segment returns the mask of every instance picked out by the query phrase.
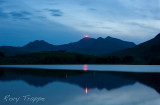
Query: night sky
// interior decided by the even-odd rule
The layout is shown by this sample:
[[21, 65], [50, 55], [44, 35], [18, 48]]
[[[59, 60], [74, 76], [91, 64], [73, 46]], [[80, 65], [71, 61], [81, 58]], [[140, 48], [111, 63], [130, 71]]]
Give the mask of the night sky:
[[38, 40], [44, 40], [50, 43], [55, 45], [68, 43], [77, 41], [84, 37], [85, 34], [88, 34], [88, 36], [93, 38], [102, 37], [104, 38], [108, 36], [119, 38], [123, 40], [135, 42], [137, 44], [138, 44], [152, 38], [160, 32], [160, 0], [0, 0], [0, 45], [22, 46], [26, 44], [31, 41]]

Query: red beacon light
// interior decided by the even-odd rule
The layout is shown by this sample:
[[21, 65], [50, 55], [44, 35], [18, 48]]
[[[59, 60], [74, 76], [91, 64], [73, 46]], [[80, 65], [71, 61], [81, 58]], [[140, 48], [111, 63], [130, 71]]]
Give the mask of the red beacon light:
[[85, 38], [89, 38], [87, 34], [86, 33]]

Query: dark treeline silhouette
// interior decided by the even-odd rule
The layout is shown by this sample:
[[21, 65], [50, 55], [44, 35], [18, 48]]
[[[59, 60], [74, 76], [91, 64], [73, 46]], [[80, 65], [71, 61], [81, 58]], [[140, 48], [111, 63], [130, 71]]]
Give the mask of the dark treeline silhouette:
[[150, 65], [160, 65], [160, 58], [152, 58], [149, 62]]
[[153, 58], [149, 60], [147, 58], [147, 60], [139, 58], [135, 58], [131, 56], [118, 57], [114, 56], [99, 56], [87, 55], [74, 53], [70, 53], [65, 51], [47, 51], [49, 52], [44, 52], [32, 53], [20, 55], [12, 56], [6, 56], [6, 57], [2, 54], [1, 53], [0, 64], [160, 64], [160, 59], [158, 58]]
[[1, 52], [0, 53], [0, 57], [5, 57], [5, 54]]

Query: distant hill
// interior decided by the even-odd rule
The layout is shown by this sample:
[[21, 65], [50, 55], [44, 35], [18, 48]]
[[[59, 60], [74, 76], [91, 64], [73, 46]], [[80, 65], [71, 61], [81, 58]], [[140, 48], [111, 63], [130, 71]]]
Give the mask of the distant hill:
[[[4, 52], [7, 55], [12, 55], [23, 54], [29, 52], [34, 52], [49, 51], [53, 51], [64, 50], [68, 52], [73, 52], [82, 54], [97, 55], [101, 55], [105, 53], [110, 53], [115, 51], [122, 50], [128, 48], [134, 47], [136, 45], [132, 42], [129, 42], [125, 41], [115, 38], [109, 37], [103, 38], [100, 37], [96, 39], [87, 37], [86, 39], [86, 37], [76, 42], [71, 43], [62, 45], [53, 45], [46, 42], [42, 40], [37, 40], [29, 43], [24, 46], [20, 47], [7, 47], [3, 46], [3, 47], [4, 48], [0, 47], [0, 52]], [[11, 51], [15, 51], [14, 53]], [[5, 52], [4, 50], [5, 48]]]
[[160, 58], [160, 32], [157, 36], [152, 39], [138, 45], [132, 48], [127, 49], [115, 52], [108, 54], [105, 55], [115, 56], [119, 56], [120, 57], [129, 55], [135, 57], [147, 59], [156, 58]]
[[57, 47], [53, 45], [46, 42], [42, 40], [37, 40], [32, 42], [31, 42], [20, 48], [22, 49], [22, 50], [30, 52], [36, 52], [45, 51], [49, 51], [58, 50], [55, 48]]

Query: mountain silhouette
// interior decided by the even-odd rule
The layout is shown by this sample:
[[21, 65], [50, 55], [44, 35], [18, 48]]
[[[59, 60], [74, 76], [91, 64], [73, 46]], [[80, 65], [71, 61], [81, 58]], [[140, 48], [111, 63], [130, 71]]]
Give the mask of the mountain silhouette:
[[114, 55], [119, 56], [126, 56], [128, 55], [140, 58], [144, 58], [146, 59], [151, 58], [155, 58], [160, 57], [160, 32], [157, 36], [152, 39], [140, 44], [135, 46], [135, 47], [119, 51], [108, 54], [105, 55], [111, 55], [116, 56]]
[[59, 46], [59, 48], [70, 52], [74, 52], [84, 54], [96, 55], [100, 55], [106, 53], [112, 52], [124, 49], [133, 47], [136, 45], [132, 42], [122, 41], [122, 40], [115, 38], [110, 37], [102, 38], [100, 37], [96, 39], [88, 37], [89, 38], [84, 38], [80, 40], [77, 42], [72, 43]]
[[47, 51], [51, 51], [56, 50], [56, 46], [53, 45], [46, 42], [42, 40], [37, 40], [32, 42], [31, 42], [22, 47], [22, 50], [30, 52], [34, 52]]
[[[73, 52], [83, 54], [96, 55], [100, 55], [106, 53], [110, 53], [115, 51], [122, 50], [128, 48], [134, 47], [136, 45], [132, 42], [129, 42], [121, 40], [116, 38], [113, 38], [109, 36], [105, 38], [98, 37], [100, 38], [96, 38], [98, 39], [87, 37], [83, 38], [80, 40], [79, 41], [67, 44], [59, 45], [53, 45], [46, 42], [42, 40], [37, 40], [29, 43], [21, 47], [18, 47], [18, 51], [16, 47], [12, 47], [12, 50], [14, 50], [18, 53], [12, 53], [12, 51], [9, 52], [11, 53], [5, 53], [7, 52], [6, 50], [4, 51], [0, 46], [0, 52], [2, 52], [6, 54], [7, 55], [11, 55], [24, 54], [24, 52], [32, 52], [49, 51], [55, 51], [64, 50], [68, 52]], [[2, 47], [5, 48], [5, 46]], [[7, 49], [10, 50], [10, 48]]]

